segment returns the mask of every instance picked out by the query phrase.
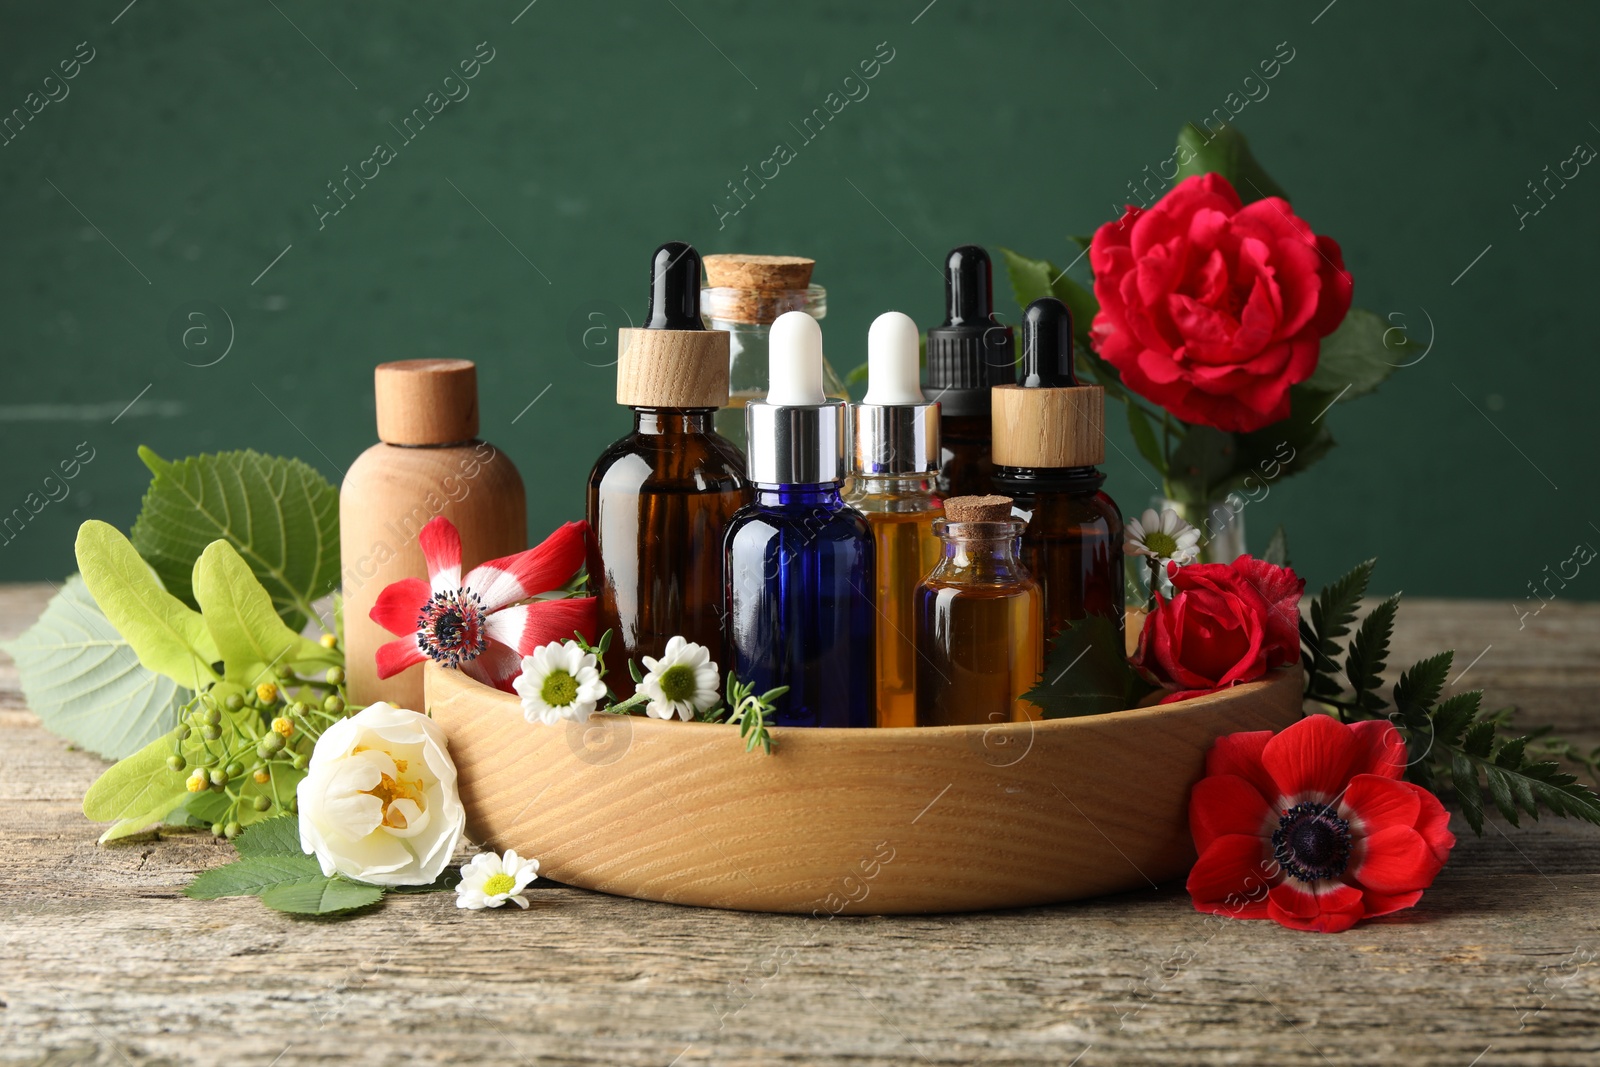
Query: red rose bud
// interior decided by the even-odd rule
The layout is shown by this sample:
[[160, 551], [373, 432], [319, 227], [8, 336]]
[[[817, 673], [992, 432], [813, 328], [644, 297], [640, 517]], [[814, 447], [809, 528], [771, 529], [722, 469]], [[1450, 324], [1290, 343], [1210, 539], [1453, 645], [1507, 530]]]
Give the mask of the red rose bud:
[[1155, 607], [1144, 623], [1133, 662], [1137, 667], [1177, 691], [1163, 697], [1162, 704], [1258, 679], [1272, 669], [1298, 659], [1298, 602], [1306, 583], [1291, 570], [1247, 556], [1241, 556], [1231, 564], [1168, 565], [1174, 593], [1170, 600], [1157, 593]]
[[1183, 420], [1235, 432], [1254, 431], [1290, 416], [1289, 387], [1309, 379], [1317, 366], [1321, 339], [1336, 329], [1349, 310], [1353, 284], [1336, 241], [1315, 234], [1282, 198], [1269, 197], [1245, 206], [1226, 177], [1210, 173], [1186, 178], [1147, 210], [1129, 205], [1120, 220], [1101, 226], [1092, 239], [1090, 257], [1100, 309], [1091, 330], [1096, 351], [1119, 370], [1126, 385]]

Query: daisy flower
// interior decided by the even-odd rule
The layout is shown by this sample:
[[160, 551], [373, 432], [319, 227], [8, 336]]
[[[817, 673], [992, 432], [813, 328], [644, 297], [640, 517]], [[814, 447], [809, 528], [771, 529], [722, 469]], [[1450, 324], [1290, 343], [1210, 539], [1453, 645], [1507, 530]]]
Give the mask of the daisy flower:
[[696, 713], [710, 709], [718, 702], [718, 665], [710, 659], [708, 650], [703, 646], [687, 641], [681, 636], [674, 636], [668, 642], [662, 656], [658, 659], [647, 656], [641, 657], [647, 671], [637, 688], [648, 696], [646, 711], [649, 716], [670, 720], [675, 715], [685, 721], [693, 719]]
[[563, 720], [584, 721], [606, 695], [606, 688], [601, 680], [595, 655], [585, 652], [577, 642], [569, 640], [564, 642], [550, 642], [522, 659], [521, 672], [512, 683], [521, 698], [526, 721], [553, 725]]
[[527, 884], [536, 879], [539, 866], [538, 859], [521, 859], [515, 850], [507, 850], [503, 856], [492, 853], [480, 853], [461, 867], [461, 879], [456, 888], [458, 908], [474, 910], [500, 907], [509, 900], [526, 909], [530, 904], [522, 893]]
[[1186, 522], [1172, 509], [1166, 508], [1158, 515], [1154, 509], [1146, 509], [1140, 519], [1131, 519], [1126, 522], [1124, 551], [1128, 554], [1145, 556], [1160, 562], [1171, 561], [1184, 565], [1194, 562], [1199, 556], [1200, 531]]
[[586, 522], [567, 522], [535, 548], [484, 563], [463, 575], [460, 533], [450, 521], [440, 516], [429, 521], [417, 535], [428, 567], [429, 581], [409, 577], [391, 584], [380, 594], [369, 617], [399, 637], [376, 650], [378, 676], [384, 680], [427, 659], [458, 669], [483, 683], [510, 693], [524, 656], [576, 632], [591, 633], [595, 624], [596, 601], [592, 596], [521, 603], [539, 594], [559, 588], [583, 565]]

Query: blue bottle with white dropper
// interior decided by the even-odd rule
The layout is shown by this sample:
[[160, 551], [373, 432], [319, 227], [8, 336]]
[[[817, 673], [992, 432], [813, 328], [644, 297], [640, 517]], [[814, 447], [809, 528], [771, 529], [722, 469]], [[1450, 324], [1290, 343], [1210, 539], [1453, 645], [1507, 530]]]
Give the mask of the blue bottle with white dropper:
[[746, 406], [748, 477], [755, 499], [733, 516], [724, 543], [727, 608], [724, 633], [734, 672], [758, 691], [788, 685], [773, 721], [778, 726], [869, 727], [875, 720], [875, 673], [874, 548], [866, 519], [845, 504], [840, 491], [848, 471], [846, 405], [824, 395], [821, 327], [805, 312], [789, 312], [774, 321], [769, 340], [769, 388], [766, 398]]

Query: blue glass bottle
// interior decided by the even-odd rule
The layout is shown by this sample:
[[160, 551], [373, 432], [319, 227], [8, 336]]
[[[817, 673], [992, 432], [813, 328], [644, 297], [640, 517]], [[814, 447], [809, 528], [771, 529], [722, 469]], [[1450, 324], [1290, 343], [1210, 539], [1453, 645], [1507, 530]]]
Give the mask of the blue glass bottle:
[[735, 673], [760, 691], [786, 684], [791, 690], [778, 701], [775, 726], [869, 727], [875, 720], [875, 671], [874, 548], [867, 520], [845, 504], [840, 491], [846, 474], [844, 405], [823, 396], [820, 326], [804, 312], [790, 312], [772, 324], [769, 396], [747, 405], [748, 469], [755, 499], [733, 516], [724, 542], [727, 589], [726, 643]]

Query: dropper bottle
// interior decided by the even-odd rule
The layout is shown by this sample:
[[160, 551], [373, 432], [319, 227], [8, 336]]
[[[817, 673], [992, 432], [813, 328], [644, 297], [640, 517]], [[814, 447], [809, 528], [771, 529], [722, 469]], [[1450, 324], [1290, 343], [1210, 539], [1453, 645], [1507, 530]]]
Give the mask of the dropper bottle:
[[915, 679], [916, 675], [913, 598], [917, 582], [932, 569], [942, 553], [933, 525], [943, 510], [933, 492], [932, 478], [939, 466], [939, 404], [926, 402], [918, 381], [918, 327], [903, 313], [891, 311], [876, 317], [868, 334], [868, 389], [862, 402], [851, 406], [853, 449], [852, 475], [845, 501], [865, 516], [874, 538], [877, 607], [876, 720], [878, 727], [916, 725]]
[[874, 549], [866, 519], [845, 504], [840, 493], [845, 472], [846, 405], [824, 395], [821, 327], [813, 317], [799, 310], [778, 316], [770, 331], [770, 382], [766, 397], [746, 405], [749, 479], [755, 498], [734, 516], [725, 539], [724, 563], [727, 580], [726, 641], [733, 671], [758, 692], [787, 685], [773, 722], [780, 726], [866, 727], [874, 724]]
[[1013, 330], [994, 319], [992, 263], [985, 249], [971, 244], [950, 250], [945, 267], [946, 322], [927, 331], [927, 357], [926, 396], [941, 405], [941, 466], [935, 483], [941, 497], [993, 494], [991, 447], [991, 386], [1015, 381], [1015, 350]]
[[1022, 541], [1022, 561], [1043, 589], [1046, 641], [1074, 621], [1091, 616], [1104, 616], [1122, 628], [1124, 611], [1123, 524], [1119, 506], [1101, 489], [1106, 477], [1096, 466], [1104, 460], [1104, 390], [1078, 383], [1073, 356], [1073, 328], [1070, 310], [1059, 300], [1046, 296], [1028, 305], [1022, 324], [1021, 384], [995, 386], [992, 393], [996, 487], [1014, 498], [1019, 512], [1029, 520]]
[[[587, 570], [597, 598], [600, 633], [610, 629], [616, 664], [663, 655], [668, 640], [679, 635], [708, 648], [719, 663], [727, 660], [722, 646], [723, 579], [721, 565], [722, 540], [732, 516], [749, 498], [742, 453], [713, 430], [714, 413], [726, 402], [728, 390], [728, 333], [703, 327], [699, 305], [701, 259], [694, 248], [680, 241], [661, 245], [653, 254], [650, 305], [644, 327], [618, 331], [617, 403], [633, 408], [633, 430], [602, 453], [589, 476], [587, 498], [589, 534]], [[607, 680], [623, 699], [634, 689], [627, 670], [611, 670]]]

